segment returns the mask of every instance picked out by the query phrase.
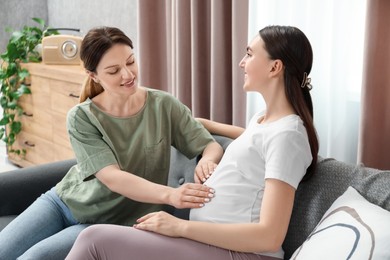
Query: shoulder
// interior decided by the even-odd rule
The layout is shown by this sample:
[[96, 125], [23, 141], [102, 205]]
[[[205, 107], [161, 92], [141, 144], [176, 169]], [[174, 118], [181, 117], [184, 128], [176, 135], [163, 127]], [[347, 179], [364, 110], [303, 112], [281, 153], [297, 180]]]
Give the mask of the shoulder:
[[149, 96], [153, 99], [170, 100], [176, 100], [178, 99], [171, 94], [171, 93], [161, 90], [153, 89], [149, 88], [145, 88]]
[[69, 110], [67, 114], [67, 120], [68, 126], [71, 125], [75, 126], [76, 122], [79, 126], [82, 122], [90, 122], [91, 106], [92, 103], [90, 99], [87, 99], [87, 100], [83, 102], [76, 105]]
[[170, 93], [169, 93], [165, 91], [147, 88], [146, 88], [148, 95], [149, 102], [157, 104], [158, 106], [162, 106], [168, 108], [168, 107], [177, 108], [185, 108], [186, 106], [180, 101]]
[[74, 117], [79, 115], [84, 114], [87, 112], [85, 111], [90, 111], [90, 107], [91, 103], [92, 103], [90, 99], [87, 99], [87, 100], [83, 102], [76, 105], [69, 110], [67, 114], [68, 114], [68, 117]]
[[298, 146], [304, 150], [310, 150], [309, 142], [307, 133], [302, 121], [298, 116], [294, 115], [290, 115], [275, 122], [270, 124], [264, 132], [263, 137], [265, 147], [271, 147], [290, 150], [298, 149]]

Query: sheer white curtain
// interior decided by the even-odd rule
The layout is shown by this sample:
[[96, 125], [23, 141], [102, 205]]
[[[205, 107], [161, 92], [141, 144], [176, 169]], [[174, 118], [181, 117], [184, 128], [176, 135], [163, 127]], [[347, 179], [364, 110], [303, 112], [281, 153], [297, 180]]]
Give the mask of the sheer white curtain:
[[[324, 157], [332, 157], [345, 162], [356, 163], [357, 159], [357, 152], [360, 110], [360, 97], [362, 81], [363, 55], [366, 9], [366, 0], [330, 0], [324, 1], [302, 0], [249, 0], [249, 41], [257, 34], [258, 30], [268, 25], [291, 25], [300, 28], [306, 35], [312, 44], [314, 55], [313, 67], [310, 75], [313, 88], [311, 92], [314, 105], [314, 121], [319, 135], [320, 147], [319, 154]], [[249, 93], [247, 97], [247, 120], [257, 111], [264, 109], [264, 103], [260, 95], [255, 93]]]

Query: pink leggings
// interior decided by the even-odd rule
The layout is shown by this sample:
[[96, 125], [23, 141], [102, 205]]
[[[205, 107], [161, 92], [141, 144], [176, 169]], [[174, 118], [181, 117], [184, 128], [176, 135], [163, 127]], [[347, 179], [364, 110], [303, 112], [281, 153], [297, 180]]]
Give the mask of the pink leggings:
[[134, 228], [115, 225], [100, 224], [91, 226], [82, 231], [78, 237], [66, 260], [85, 260], [89, 259], [114, 260], [130, 259], [155, 260], [175, 259], [196, 260], [202, 259], [225, 260], [276, 260], [279, 258], [264, 256], [248, 253], [243, 253], [231, 251], [201, 243], [192, 240], [181, 238], [173, 238], [146, 231], [138, 230]]

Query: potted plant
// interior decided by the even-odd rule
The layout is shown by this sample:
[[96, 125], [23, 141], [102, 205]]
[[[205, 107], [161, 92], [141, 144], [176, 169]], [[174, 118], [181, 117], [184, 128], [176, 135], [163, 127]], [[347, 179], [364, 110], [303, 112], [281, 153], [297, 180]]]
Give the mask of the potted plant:
[[26, 69], [21, 66], [22, 63], [31, 62], [37, 62], [41, 61], [41, 55], [37, 48], [38, 45], [41, 44], [43, 37], [54, 34], [58, 34], [58, 30], [52, 30], [46, 25], [44, 20], [39, 18], [31, 18], [39, 25], [35, 26], [24, 26], [22, 30], [18, 31], [13, 31], [8, 43], [6, 51], [0, 55], [1, 64], [0, 69], [0, 104], [4, 112], [0, 118], [0, 139], [6, 143], [8, 153], [14, 153], [19, 155], [23, 155], [27, 152], [23, 149], [14, 149], [13, 145], [19, 132], [21, 131], [22, 125], [18, 118], [23, 112], [23, 108], [17, 103], [21, 96], [32, 93], [26, 83], [29, 73]]

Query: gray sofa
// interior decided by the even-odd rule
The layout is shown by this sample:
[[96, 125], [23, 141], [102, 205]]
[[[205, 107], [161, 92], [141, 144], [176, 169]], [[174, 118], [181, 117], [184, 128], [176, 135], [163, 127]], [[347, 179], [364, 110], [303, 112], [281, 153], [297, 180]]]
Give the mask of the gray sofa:
[[[305, 240], [334, 201], [351, 185], [369, 201], [390, 211], [390, 172], [377, 170], [356, 165], [347, 164], [330, 158], [319, 158], [316, 174], [310, 180], [299, 185], [296, 195], [296, 199], [288, 232], [283, 247], [285, 251], [285, 258], [288, 259], [292, 254]], [[68, 160], [1, 173], [0, 174], [0, 230], [29, 205], [42, 193], [54, 186], [64, 175], [71, 166], [75, 164], [75, 160]], [[184, 183], [193, 181], [193, 175], [196, 159], [189, 160], [172, 147], [171, 156], [171, 167], [169, 181], [170, 186], [176, 187]], [[215, 136], [216, 140], [226, 149], [231, 140], [225, 137]], [[183, 218], [188, 217], [188, 210], [174, 210], [173, 214]]]

